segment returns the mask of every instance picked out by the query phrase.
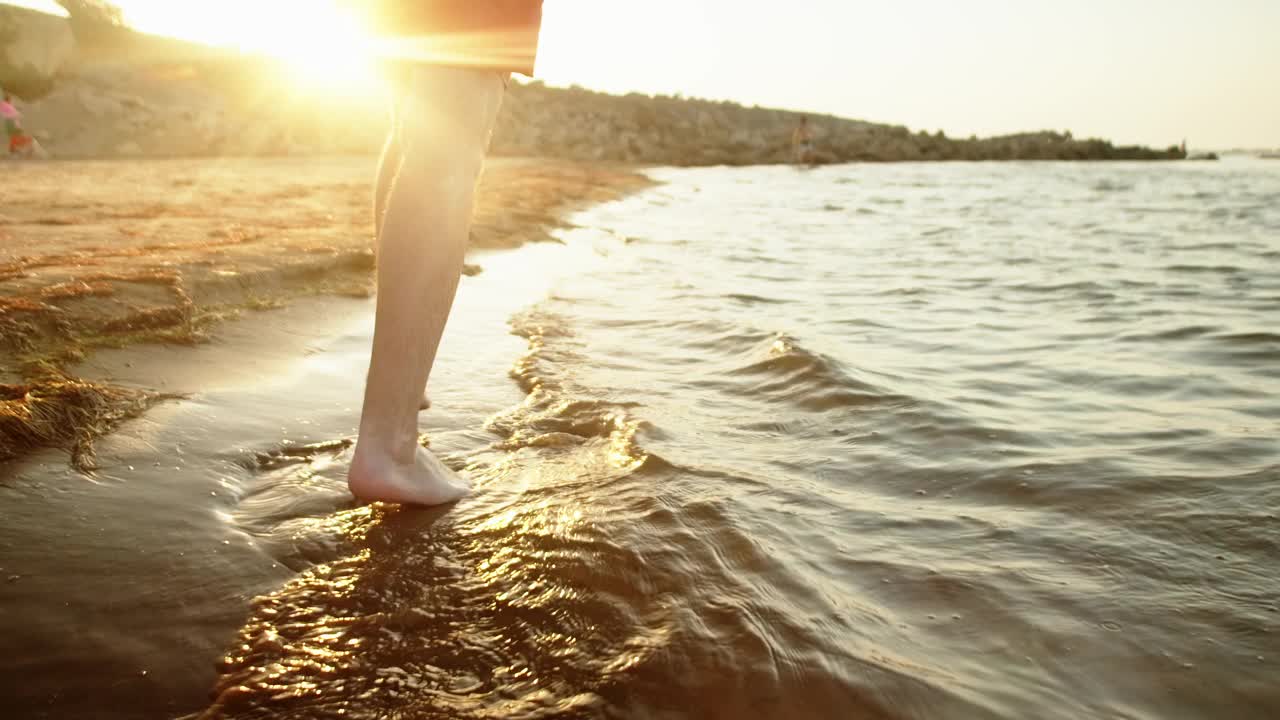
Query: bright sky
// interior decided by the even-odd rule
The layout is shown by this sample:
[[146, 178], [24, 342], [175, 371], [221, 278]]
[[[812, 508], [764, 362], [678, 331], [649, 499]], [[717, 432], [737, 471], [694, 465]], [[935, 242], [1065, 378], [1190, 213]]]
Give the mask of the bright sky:
[[[1280, 147], [1280, 0], [921, 0], [790, 0], [786, 3], [736, 0], [547, 0], [537, 73], [551, 85], [575, 84], [613, 92], [672, 93], [834, 114], [966, 137], [1051, 128], [1128, 143], [1166, 146], [1186, 138], [1193, 148]], [[342, 57], [341, 33], [352, 26], [323, 12], [329, 0], [221, 0], [217, 1], [119, 0], [131, 23], [143, 30], [254, 49], [269, 47], [330, 67]], [[317, 30], [298, 23], [302, 7], [320, 21]], [[15, 0], [20, 4], [50, 4], [45, 0]]]

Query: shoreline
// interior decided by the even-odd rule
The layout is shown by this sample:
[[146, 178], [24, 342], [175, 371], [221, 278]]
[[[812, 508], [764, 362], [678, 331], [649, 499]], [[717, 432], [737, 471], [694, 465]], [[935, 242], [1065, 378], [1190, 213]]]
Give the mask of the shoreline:
[[[327, 562], [346, 547], [342, 518], [372, 512], [420, 525], [440, 516], [438, 510], [354, 505], [345, 489], [344, 452], [353, 436], [373, 316], [372, 299], [305, 291], [258, 311], [228, 313], [208, 327], [209, 338], [192, 346], [141, 341], [94, 351], [63, 369], [93, 386], [173, 397], [98, 438], [97, 469], [84, 473], [67, 463], [65, 448], [43, 447], [6, 462], [0, 492], [14, 519], [0, 535], [0, 561], [12, 611], [2, 630], [24, 653], [11, 659], [0, 690], [17, 712], [35, 718], [90, 714], [106, 717], [184, 716], [208, 705], [218, 672], [218, 659], [235, 650], [234, 639], [258, 601], [312, 566]], [[467, 257], [487, 270], [463, 280], [432, 393], [437, 405], [421, 422], [434, 450], [451, 463], [485, 445], [483, 418], [494, 410], [519, 404], [526, 394], [516, 383], [498, 382], [527, 343], [502, 324], [518, 309], [544, 296], [556, 278], [582, 262], [601, 262], [592, 246], [575, 241], [533, 242], [559, 227], [571, 227], [567, 214], [592, 202], [654, 184], [636, 173], [620, 173], [614, 182], [566, 191], [557, 171], [532, 160], [506, 189], [524, 200], [501, 208], [490, 198], [485, 238], [497, 248], [474, 247]], [[555, 200], [536, 218], [528, 206], [544, 194], [529, 192], [528, 186], [545, 189]], [[524, 241], [501, 240], [513, 228]]]
[[[203, 161], [73, 161], [23, 166], [14, 200], [0, 214], [0, 237], [10, 249], [0, 260], [0, 462], [18, 459], [43, 446], [68, 450], [73, 465], [84, 471], [94, 466], [92, 441], [174, 394], [135, 374], [133, 382], [121, 384], [81, 374], [79, 368], [103, 350], [162, 345], [188, 347], [206, 342], [227, 320], [317, 297], [372, 297], [372, 157], [311, 159], [211, 159]], [[634, 167], [525, 158], [489, 160], [478, 191], [466, 275], [482, 272], [473, 254], [554, 240], [551, 231], [568, 226], [567, 213], [654, 185]]]

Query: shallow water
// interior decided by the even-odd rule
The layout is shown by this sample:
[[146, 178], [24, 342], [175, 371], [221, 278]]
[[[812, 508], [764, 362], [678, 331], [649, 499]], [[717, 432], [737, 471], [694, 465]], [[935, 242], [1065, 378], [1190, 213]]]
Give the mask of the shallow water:
[[[430, 389], [436, 406], [422, 420], [433, 448], [477, 483], [476, 495], [449, 509], [352, 508], [342, 486], [370, 329], [364, 317], [271, 381], [220, 387], [158, 413], [115, 439], [96, 485], [32, 468], [33, 485], [7, 488], [9, 507], [83, 506], [82, 495], [142, 504], [132, 522], [158, 517], [149, 555], [113, 554], [133, 590], [78, 594], [66, 610], [52, 607], [58, 583], [11, 582], [38, 621], [24, 623], [25, 674], [39, 678], [66, 666], [83, 636], [56, 630], [81, 621], [122, 678], [155, 657], [209, 659], [173, 648], [174, 637], [224, 651], [212, 717], [1269, 718], [1280, 712], [1280, 483], [1280, 273], [1280, 166], [1239, 161], [1216, 164], [953, 164], [653, 171], [663, 187], [580, 215], [564, 247], [540, 246], [484, 258], [485, 274], [465, 281]], [[195, 710], [189, 672], [165, 674], [131, 684], [80, 680], [117, 706]], [[37, 709], [45, 684], [11, 682], [5, 688]], [[171, 474], [151, 461], [171, 447], [181, 456]], [[146, 598], [149, 618], [117, 611], [132, 598]], [[25, 562], [8, 542], [5, 570]], [[87, 573], [79, 587], [116, 587]]]

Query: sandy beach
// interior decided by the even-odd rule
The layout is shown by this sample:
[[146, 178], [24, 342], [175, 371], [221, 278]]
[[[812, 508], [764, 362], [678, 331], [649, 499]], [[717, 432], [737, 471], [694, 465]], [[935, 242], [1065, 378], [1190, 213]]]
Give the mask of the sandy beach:
[[[182, 458], [184, 452], [215, 456], [234, 446], [253, 447], [253, 437], [280, 436], [262, 449], [307, 457], [344, 448], [353, 435], [373, 308], [370, 196], [371, 157], [299, 160], [209, 160], [61, 162], [12, 166], [17, 194], [0, 215], [4, 389], [0, 476], [8, 520], [0, 538], [0, 569], [6, 593], [3, 633], [10, 648], [0, 694], [22, 717], [149, 717], [193, 711], [207, 701], [216, 664], [248, 612], [248, 601], [310, 565], [306, 549], [263, 549], [263, 535], [232, 523], [216, 501], [238, 502], [215, 466]], [[493, 349], [487, 370], [498, 378], [523, 344], [519, 337], [502, 346], [507, 316], [537, 296], [517, 292], [529, 259], [561, 248], [553, 237], [570, 211], [651, 185], [646, 177], [628, 168], [518, 158], [491, 162], [482, 181], [462, 297], [487, 294], [508, 303], [494, 313], [459, 311], [457, 332], [481, 332]], [[283, 501], [296, 520], [296, 502], [327, 514], [351, 504], [338, 485]], [[317, 406], [333, 412], [318, 450], [279, 424], [320, 422]], [[343, 359], [327, 369], [328, 392], [315, 387], [315, 357], [332, 358], [339, 343]], [[543, 247], [521, 260], [503, 258], [528, 243]], [[190, 513], [201, 496], [216, 505]]]
[[[5, 204], [0, 216], [0, 383], [6, 411], [0, 415], [0, 459], [16, 458], [35, 445], [59, 445], [71, 450], [77, 466], [91, 466], [89, 436], [156, 402], [147, 383], [128, 389], [83, 384], [65, 370], [100, 349], [152, 342], [194, 344], [206, 339], [218, 323], [237, 314], [280, 307], [298, 298], [325, 295], [370, 298], [372, 291], [371, 158], [207, 160], [60, 162], [7, 167]], [[623, 167], [550, 160], [501, 159], [490, 163], [482, 180], [471, 241], [473, 249], [501, 249], [549, 239], [567, 211], [648, 185], [645, 177]], [[471, 263], [467, 273], [483, 272], [482, 265]]]

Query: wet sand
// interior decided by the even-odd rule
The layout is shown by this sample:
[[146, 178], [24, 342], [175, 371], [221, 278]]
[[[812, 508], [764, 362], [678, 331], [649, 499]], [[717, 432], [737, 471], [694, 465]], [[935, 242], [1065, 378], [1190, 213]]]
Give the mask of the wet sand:
[[191, 348], [152, 345], [103, 352], [77, 370], [112, 381], [180, 388], [191, 400], [164, 403], [99, 442], [98, 469], [90, 475], [73, 470], [61, 449], [44, 449], [0, 467], [0, 490], [8, 519], [0, 533], [0, 571], [5, 579], [0, 692], [9, 710], [21, 717], [167, 717], [198, 707], [214, 678], [214, 663], [245, 614], [248, 599], [291, 577], [293, 569], [267, 558], [226, 517], [234, 493], [223, 483], [222, 468], [186, 456], [202, 437], [225, 438], [227, 430], [253, 425], [259, 432], [272, 432], [262, 419], [208, 411], [208, 394], [249, 387], [276, 377], [314, 349], [318, 338], [369, 309], [369, 300], [313, 299], [302, 304], [234, 320], [219, 328], [214, 342]]
[[[118, 163], [54, 163], [21, 167], [21, 198], [3, 208], [2, 381], [40, 384], [49, 372], [110, 387], [173, 395], [97, 442], [93, 472], [72, 468], [65, 448], [14, 449], [20, 457], [0, 464], [0, 491], [7, 519], [0, 531], [0, 692], [7, 710], [21, 717], [161, 717], [197, 711], [208, 702], [216, 665], [249, 613], [249, 601], [332, 554], [343, 541], [332, 525], [354, 507], [343, 486], [342, 452], [353, 437], [371, 327], [368, 157], [319, 161], [292, 160]], [[456, 385], [495, 383], [525, 343], [506, 334], [505, 319], [546, 291], [545, 278], [529, 273], [540, 261], [563, 271], [567, 250], [554, 242], [510, 251], [531, 241], [550, 240], [568, 210], [650, 184], [633, 171], [561, 162], [509, 160], [492, 163], [482, 185], [470, 261], [484, 271], [464, 281], [446, 342], [467, 352], [440, 361]], [[433, 413], [443, 454], [464, 445], [482, 416], [524, 397], [514, 384], [497, 383], [485, 400], [451, 398], [448, 386], [432, 392], [454, 408]], [[254, 485], [252, 479], [265, 469], [287, 468], [284, 482]], [[128, 326], [129, 319], [173, 316], [175, 322]], [[410, 511], [414, 524], [435, 517]]]
[[[0, 399], [19, 402], [31, 390], [46, 397], [46, 414], [65, 428], [49, 437], [25, 431], [9, 412], [0, 428], [0, 460], [21, 456], [34, 445], [77, 446], [76, 464], [93, 466], [85, 437], [114, 426], [109, 416], [100, 427], [59, 405], [89, 402], [108, 408], [126, 403], [144, 408], [157, 399], [147, 395], [112, 396], [108, 390], [90, 387], [70, 397], [63, 391], [67, 367], [104, 348], [159, 342], [190, 345], [203, 341], [219, 323], [242, 312], [277, 308], [301, 297], [331, 295], [364, 298], [372, 295], [371, 158], [348, 157], [320, 159], [219, 159], [118, 162], [110, 161], [15, 164], [6, 170], [6, 198], [0, 213], [0, 382], [13, 385]], [[549, 160], [506, 159], [490, 162], [481, 184], [471, 242], [473, 249], [513, 248], [529, 242], [548, 241], [567, 210], [646, 186], [649, 180], [627, 168]], [[482, 272], [483, 266], [472, 264], [468, 273]]]

